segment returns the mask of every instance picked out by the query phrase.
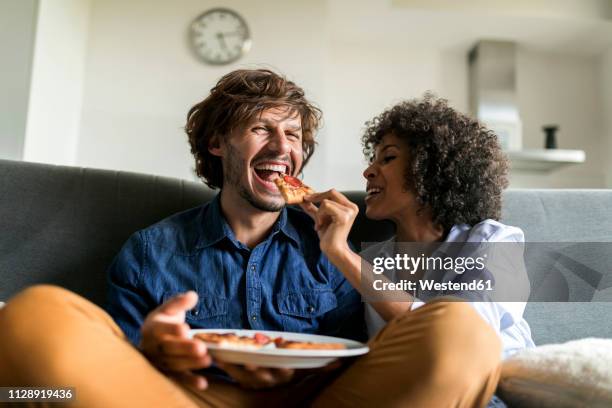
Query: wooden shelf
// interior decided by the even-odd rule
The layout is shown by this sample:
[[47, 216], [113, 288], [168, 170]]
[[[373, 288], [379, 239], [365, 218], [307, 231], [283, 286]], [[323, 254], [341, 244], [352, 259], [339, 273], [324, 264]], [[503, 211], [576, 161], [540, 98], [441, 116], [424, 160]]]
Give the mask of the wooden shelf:
[[511, 161], [512, 170], [538, 172], [549, 172], [568, 165], [584, 163], [586, 156], [584, 151], [580, 150], [556, 149], [527, 149], [506, 152]]

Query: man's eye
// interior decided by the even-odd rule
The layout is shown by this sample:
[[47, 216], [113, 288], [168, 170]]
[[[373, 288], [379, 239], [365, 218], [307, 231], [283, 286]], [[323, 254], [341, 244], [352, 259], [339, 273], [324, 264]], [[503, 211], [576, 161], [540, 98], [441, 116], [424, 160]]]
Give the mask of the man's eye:
[[293, 140], [299, 140], [300, 138], [300, 136], [294, 133], [289, 133], [288, 132], [287, 137]]
[[395, 156], [387, 156], [382, 159], [383, 164], [384, 163], [387, 163], [391, 161], [397, 157]]
[[263, 133], [268, 131], [268, 129], [264, 127], [260, 126], [257, 126], [252, 129], [253, 132], [258, 133]]

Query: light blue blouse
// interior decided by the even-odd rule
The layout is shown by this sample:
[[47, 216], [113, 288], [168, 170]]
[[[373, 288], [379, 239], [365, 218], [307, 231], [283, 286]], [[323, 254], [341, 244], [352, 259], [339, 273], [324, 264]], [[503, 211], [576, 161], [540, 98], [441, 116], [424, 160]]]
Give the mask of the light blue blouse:
[[[535, 346], [531, 336], [530, 328], [523, 316], [526, 305], [525, 301], [480, 301], [469, 303], [478, 313], [499, 335], [503, 345], [502, 358], [508, 357], [521, 349], [528, 348]], [[524, 243], [524, 232], [519, 228], [505, 225], [495, 220], [485, 220], [473, 226], [465, 225], [456, 225], [452, 227], [445, 241], [451, 243], [490, 243], [505, 242]], [[365, 316], [369, 336], [373, 337], [386, 323], [370, 305], [366, 303]], [[507, 278], [512, 286], [522, 285], [527, 287], [526, 293], [527, 295], [529, 282], [527, 278], [526, 270], [513, 271], [514, 275]], [[412, 306], [412, 311], [425, 303], [417, 299]], [[392, 281], [394, 281], [393, 270], [387, 277]], [[393, 245], [395, 241], [394, 237], [386, 243]]]

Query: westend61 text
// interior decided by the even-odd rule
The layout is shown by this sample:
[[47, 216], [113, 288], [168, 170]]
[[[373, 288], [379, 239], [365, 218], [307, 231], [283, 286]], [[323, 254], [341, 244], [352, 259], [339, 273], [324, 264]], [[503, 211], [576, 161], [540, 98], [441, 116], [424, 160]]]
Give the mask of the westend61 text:
[[[491, 280], [480, 280], [474, 280], [470, 282], [437, 282], [433, 280], [422, 280], [418, 281], [419, 290], [424, 291], [493, 291]], [[395, 291], [413, 291], [417, 289], [417, 282], [413, 281], [403, 280], [396, 282], [386, 282], [382, 280], [375, 280], [373, 283], [373, 288], [378, 291], [384, 291], [388, 290]]]

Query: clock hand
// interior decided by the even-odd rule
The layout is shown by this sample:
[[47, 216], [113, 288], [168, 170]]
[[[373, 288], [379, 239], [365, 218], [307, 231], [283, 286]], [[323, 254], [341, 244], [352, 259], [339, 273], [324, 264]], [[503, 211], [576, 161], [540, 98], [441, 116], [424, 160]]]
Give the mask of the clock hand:
[[228, 49], [224, 36], [224, 34], [219, 32], [217, 35], [216, 35], [219, 41], [222, 48], [226, 50]]

